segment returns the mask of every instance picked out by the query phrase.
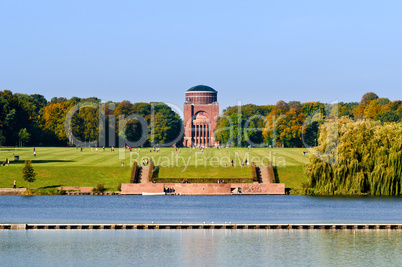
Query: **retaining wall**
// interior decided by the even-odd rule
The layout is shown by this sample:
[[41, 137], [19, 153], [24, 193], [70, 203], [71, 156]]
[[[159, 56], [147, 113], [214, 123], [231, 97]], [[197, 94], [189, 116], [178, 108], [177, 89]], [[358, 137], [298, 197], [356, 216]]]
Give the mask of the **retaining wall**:
[[149, 193], [160, 193], [164, 192], [164, 184], [159, 184], [147, 183], [145, 184], [122, 184], [121, 187], [121, 195], [140, 195], [144, 192]]
[[23, 193], [28, 189], [24, 188], [0, 188], [0, 195], [19, 195]]
[[[248, 195], [252, 194], [271, 195], [281, 195], [285, 194], [285, 184], [265, 184], [255, 182], [257, 183], [227, 183], [223, 184], [213, 183], [160, 183], [152, 184], [154, 183], [140, 184], [122, 184], [121, 191], [121, 195], [141, 195], [143, 192], [148, 193], [163, 193], [165, 188], [174, 188], [174, 194], [185, 195], [231, 195], [234, 188], [235, 190], [235, 194], [239, 194]], [[237, 193], [240, 188], [242, 193]]]

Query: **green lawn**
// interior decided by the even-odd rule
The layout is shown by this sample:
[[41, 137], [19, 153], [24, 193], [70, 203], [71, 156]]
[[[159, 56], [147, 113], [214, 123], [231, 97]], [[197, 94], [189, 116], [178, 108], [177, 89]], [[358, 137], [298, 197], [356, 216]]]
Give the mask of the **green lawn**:
[[[119, 183], [129, 183], [131, 167], [131, 162], [136, 161], [142, 164], [142, 160], [151, 158], [159, 168], [158, 178], [211, 178], [212, 180], [230, 178], [251, 178], [251, 172], [249, 167], [241, 167], [243, 161], [254, 162], [258, 165], [266, 165], [270, 160], [277, 168], [280, 182], [284, 182], [287, 187], [301, 188], [301, 183], [307, 180], [303, 170], [304, 164], [308, 162], [308, 157], [303, 156], [303, 149], [295, 148], [229, 148], [225, 149], [206, 148], [203, 152], [199, 149], [183, 148], [177, 150], [173, 148], [162, 148], [157, 152], [150, 148], [134, 149], [131, 153], [127, 150], [117, 149], [111, 153], [110, 148], [94, 150], [85, 147], [82, 152], [74, 147], [67, 148], [53, 147], [36, 147], [37, 156], [34, 158], [33, 147], [25, 148], [0, 148], [0, 162], [4, 161], [7, 157], [10, 161], [10, 166], [0, 167], [0, 187], [12, 187], [15, 178], [18, 187], [27, 187], [27, 183], [22, 180], [21, 170], [25, 160], [32, 160], [32, 165], [38, 174], [37, 179], [31, 186], [35, 188], [61, 186], [95, 186], [101, 182], [109, 189], [115, 189]], [[14, 155], [20, 156], [20, 162], [14, 162]], [[235, 167], [228, 167], [233, 159]]]

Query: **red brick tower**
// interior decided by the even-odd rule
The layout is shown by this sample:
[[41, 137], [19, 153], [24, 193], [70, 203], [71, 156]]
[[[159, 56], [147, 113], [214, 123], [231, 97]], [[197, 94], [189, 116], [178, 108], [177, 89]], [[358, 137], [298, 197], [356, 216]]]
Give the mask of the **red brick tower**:
[[183, 145], [187, 147], [195, 146], [200, 147], [208, 147], [215, 146], [214, 130], [216, 126], [219, 113], [219, 105], [217, 101], [217, 91], [208, 86], [202, 85], [198, 85], [187, 90], [185, 94], [184, 112], [185, 136]]

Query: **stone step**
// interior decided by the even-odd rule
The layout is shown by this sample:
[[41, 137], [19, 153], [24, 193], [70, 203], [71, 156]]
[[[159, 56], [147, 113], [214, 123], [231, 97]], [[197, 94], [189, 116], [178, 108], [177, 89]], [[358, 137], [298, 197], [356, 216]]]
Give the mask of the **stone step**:
[[150, 166], [143, 166], [141, 169], [140, 177], [141, 183], [148, 183], [149, 181], [150, 170]]
[[260, 169], [261, 175], [261, 179], [262, 183], [270, 183], [271, 181], [271, 180], [269, 176], [269, 168], [266, 166], [261, 166]]

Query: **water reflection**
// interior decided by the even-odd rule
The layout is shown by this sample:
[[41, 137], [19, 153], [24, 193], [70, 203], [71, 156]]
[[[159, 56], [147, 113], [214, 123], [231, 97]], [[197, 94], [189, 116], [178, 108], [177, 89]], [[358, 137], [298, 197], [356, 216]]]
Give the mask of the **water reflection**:
[[402, 257], [400, 253], [402, 249], [402, 232], [393, 230], [360, 230], [354, 231], [346, 230], [121, 230], [42, 230], [14, 231], [6, 230], [0, 232], [0, 256], [3, 265], [95, 265], [159, 265], [209, 265], [237, 265], [253, 266], [260, 265], [312, 265], [316, 266], [373, 265], [386, 266], [402, 264]]

